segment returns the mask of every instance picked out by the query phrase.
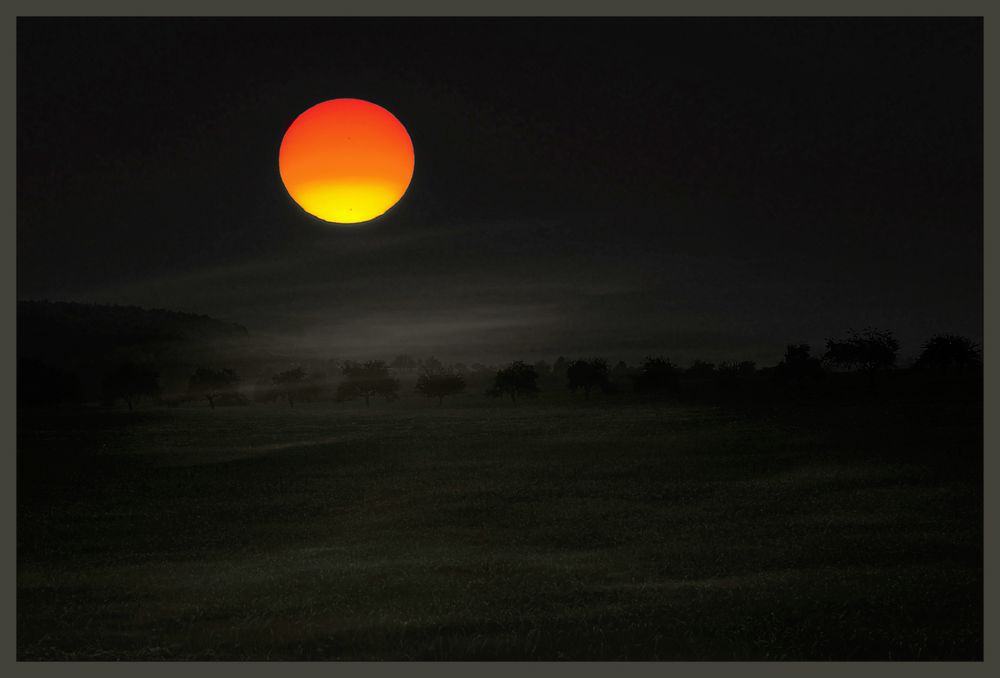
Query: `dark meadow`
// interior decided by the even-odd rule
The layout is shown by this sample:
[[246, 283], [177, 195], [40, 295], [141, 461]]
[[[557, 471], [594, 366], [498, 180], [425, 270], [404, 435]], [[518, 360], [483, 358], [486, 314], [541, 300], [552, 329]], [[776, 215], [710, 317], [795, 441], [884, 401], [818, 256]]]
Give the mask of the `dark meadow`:
[[[17, 30], [17, 653], [20, 660], [976, 660], [983, 659], [983, 21], [976, 18], [763, 19], [685, 18], [321, 18], [19, 18]], [[351, 227], [322, 222], [294, 204], [277, 174], [278, 148], [287, 127], [308, 106], [337, 97], [366, 98], [398, 115], [414, 142], [415, 172], [405, 196], [383, 216]]]

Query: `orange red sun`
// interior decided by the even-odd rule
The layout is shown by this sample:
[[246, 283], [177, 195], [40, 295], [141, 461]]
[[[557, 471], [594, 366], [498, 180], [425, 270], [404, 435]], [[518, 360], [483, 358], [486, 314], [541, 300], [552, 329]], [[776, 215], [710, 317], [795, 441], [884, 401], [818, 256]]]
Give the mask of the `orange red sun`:
[[408, 188], [414, 169], [414, 154], [412, 142], [404, 126], [393, 114], [378, 105], [360, 99], [342, 98], [322, 102], [308, 109], [297, 117], [285, 133], [279, 152], [279, 173], [286, 189], [295, 202], [307, 212], [325, 221], [344, 224], [364, 222], [382, 215], [400, 200]]

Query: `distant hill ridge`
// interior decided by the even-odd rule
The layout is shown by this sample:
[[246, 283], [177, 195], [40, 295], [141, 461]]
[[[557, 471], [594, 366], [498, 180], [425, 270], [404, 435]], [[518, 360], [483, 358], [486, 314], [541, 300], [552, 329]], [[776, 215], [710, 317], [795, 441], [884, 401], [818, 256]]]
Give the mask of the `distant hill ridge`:
[[128, 306], [52, 301], [31, 301], [17, 302], [18, 357], [33, 355], [101, 353], [121, 347], [151, 344], [212, 340], [245, 337], [249, 333], [244, 326], [203, 315], [160, 309], [146, 309], [136, 306]]

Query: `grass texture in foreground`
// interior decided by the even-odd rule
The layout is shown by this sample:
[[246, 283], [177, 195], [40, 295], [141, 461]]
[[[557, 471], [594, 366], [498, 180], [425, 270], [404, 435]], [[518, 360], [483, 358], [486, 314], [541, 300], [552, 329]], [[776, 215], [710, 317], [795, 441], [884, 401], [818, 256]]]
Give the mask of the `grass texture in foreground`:
[[471, 397], [440, 407], [401, 403], [362, 407], [332, 404], [164, 409], [128, 412], [87, 410], [19, 415], [17, 654], [21, 660], [354, 659], [486, 660], [981, 659], [982, 653], [981, 412], [962, 418], [848, 407], [809, 412], [738, 412], [626, 401], [544, 401], [510, 406]]

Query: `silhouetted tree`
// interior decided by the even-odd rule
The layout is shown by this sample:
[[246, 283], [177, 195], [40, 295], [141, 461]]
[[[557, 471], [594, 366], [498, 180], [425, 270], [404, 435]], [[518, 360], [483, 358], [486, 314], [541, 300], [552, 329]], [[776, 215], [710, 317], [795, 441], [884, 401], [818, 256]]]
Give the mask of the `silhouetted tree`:
[[694, 377], [710, 377], [715, 373], [716, 367], [714, 363], [698, 360], [694, 360], [686, 371], [687, 375]]
[[535, 370], [539, 375], [540, 378], [546, 378], [552, 374], [552, 367], [547, 361], [543, 360], [538, 360], [533, 366]]
[[723, 375], [728, 376], [749, 376], [754, 374], [756, 370], [756, 363], [753, 361], [724, 361], [718, 365], [718, 372]]
[[285, 397], [289, 403], [290, 407], [294, 407], [295, 400], [298, 398], [306, 378], [306, 372], [301, 368], [296, 368], [276, 374], [272, 379], [278, 397]]
[[466, 385], [464, 377], [455, 371], [442, 369], [434, 372], [426, 372], [418, 377], [415, 391], [426, 397], [436, 397], [441, 405], [444, 397], [460, 393], [464, 390]]
[[880, 331], [867, 327], [863, 332], [850, 331], [848, 337], [842, 341], [826, 340], [827, 351], [823, 360], [838, 366], [848, 368], [856, 368], [870, 375], [880, 370], [888, 369], [894, 366], [899, 345], [891, 331]]
[[807, 380], [814, 380], [822, 378], [825, 374], [821, 359], [811, 356], [811, 347], [807, 344], [788, 344], [783, 359], [775, 368], [773, 376], [780, 381], [800, 384]]
[[733, 394], [741, 390], [744, 380], [755, 373], [757, 364], [753, 361], [724, 361], [719, 364], [716, 372], [717, 376], [716, 386], [720, 392], [728, 394]]
[[213, 410], [215, 406], [215, 400], [228, 394], [236, 394], [240, 383], [240, 378], [233, 370], [229, 369], [214, 370], [202, 367], [198, 367], [189, 379], [188, 391], [192, 396], [205, 397]]
[[567, 385], [571, 391], [583, 390], [588, 401], [591, 391], [596, 388], [606, 393], [611, 391], [609, 376], [609, 368], [606, 360], [599, 358], [587, 360], [576, 360], [570, 363], [566, 369]]
[[521, 361], [516, 361], [501, 369], [496, 373], [493, 386], [486, 393], [493, 397], [509, 396], [514, 404], [519, 396], [534, 397], [539, 391], [537, 384], [538, 374], [533, 367]]
[[954, 372], [959, 374], [979, 370], [982, 366], [982, 353], [981, 348], [977, 343], [966, 337], [957, 335], [937, 335], [928, 341], [914, 364], [914, 369], [930, 370], [941, 372]]
[[384, 361], [372, 360], [359, 365], [355, 364], [347, 365], [343, 368], [342, 373], [345, 378], [338, 386], [337, 393], [337, 399], [342, 401], [358, 398], [364, 398], [366, 407], [370, 407], [370, 397], [376, 395], [390, 401], [398, 398], [399, 381], [391, 376], [389, 369]]
[[650, 394], [668, 392], [676, 389], [678, 369], [670, 360], [662, 357], [647, 357], [643, 363], [638, 374], [634, 378], [634, 388], [637, 392]]
[[151, 368], [126, 362], [104, 377], [102, 387], [105, 402], [112, 404], [119, 399], [124, 400], [131, 411], [136, 403], [143, 397], [152, 397], [158, 395], [160, 391], [158, 372]]

